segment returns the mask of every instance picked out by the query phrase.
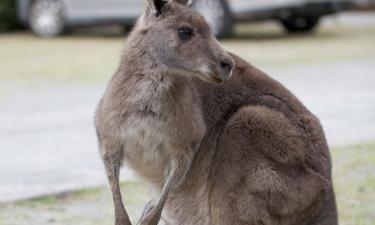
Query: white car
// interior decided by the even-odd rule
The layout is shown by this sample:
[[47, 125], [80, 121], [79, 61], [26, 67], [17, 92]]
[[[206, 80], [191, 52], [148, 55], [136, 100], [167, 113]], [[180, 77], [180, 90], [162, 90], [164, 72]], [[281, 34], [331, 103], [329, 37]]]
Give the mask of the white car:
[[[270, 19], [278, 21], [290, 32], [301, 32], [312, 31], [317, 25], [322, 16], [336, 13], [343, 10], [347, 9], [352, 5], [350, 0], [192, 0], [192, 7], [198, 10], [204, 15], [211, 26], [215, 34], [219, 37], [224, 37], [231, 34], [232, 27], [235, 22], [265, 20]], [[145, 0], [18, 0], [18, 15], [20, 20], [24, 25], [29, 26], [34, 33], [42, 37], [52, 37], [60, 34], [68, 27], [76, 26], [106, 24], [121, 24], [125, 26], [132, 26], [144, 8]]]

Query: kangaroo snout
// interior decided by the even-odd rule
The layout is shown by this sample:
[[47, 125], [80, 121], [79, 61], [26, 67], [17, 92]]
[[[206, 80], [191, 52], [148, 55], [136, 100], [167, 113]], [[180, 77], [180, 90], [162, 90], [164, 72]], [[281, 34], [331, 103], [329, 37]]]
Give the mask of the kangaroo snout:
[[220, 67], [223, 75], [221, 76], [223, 81], [229, 80], [232, 74], [232, 73], [234, 66], [234, 62], [232, 58], [226, 57], [228, 58], [223, 58], [220, 63]]
[[216, 64], [210, 64], [212, 65], [210, 68], [209, 72], [208, 72], [203, 80], [211, 82], [218, 84], [222, 84], [225, 81], [229, 80], [232, 74], [234, 66], [234, 61], [229, 55], [225, 57], [219, 57], [219, 59]]

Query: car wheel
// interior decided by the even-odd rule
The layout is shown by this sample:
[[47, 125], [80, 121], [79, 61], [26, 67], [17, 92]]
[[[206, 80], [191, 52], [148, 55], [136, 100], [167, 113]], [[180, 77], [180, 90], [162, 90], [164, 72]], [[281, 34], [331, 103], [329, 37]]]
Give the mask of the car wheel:
[[63, 3], [59, 0], [34, 0], [31, 4], [29, 14], [29, 24], [32, 31], [37, 35], [43, 37], [52, 37], [56, 36], [60, 34], [64, 31], [65, 26], [64, 15], [64, 8]]
[[196, 10], [201, 13], [209, 24], [211, 28], [214, 35], [219, 38], [224, 38], [230, 36], [232, 32], [233, 19], [231, 13], [229, 6], [226, 0], [207, 0], [201, 1], [197, 0], [192, 2], [192, 8]]
[[128, 33], [129, 32], [133, 30], [134, 26], [134, 24], [126, 24], [122, 26], [124, 27], [123, 28], [124, 32]]
[[286, 20], [282, 20], [281, 22], [284, 27], [288, 32], [293, 33], [304, 32], [308, 32], [312, 31], [316, 28], [319, 23], [319, 17], [294, 17]]

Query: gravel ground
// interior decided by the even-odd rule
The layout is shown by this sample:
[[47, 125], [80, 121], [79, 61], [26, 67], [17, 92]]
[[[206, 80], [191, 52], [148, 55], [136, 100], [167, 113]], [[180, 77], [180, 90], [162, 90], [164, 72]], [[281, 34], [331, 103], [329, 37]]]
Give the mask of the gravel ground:
[[[108, 49], [118, 49], [122, 40], [97, 40], [72, 38], [67, 40], [51, 40], [49, 47], [44, 46], [40, 51], [56, 51], [49, 57], [32, 57], [32, 51], [27, 52], [31, 56], [24, 57], [23, 51], [13, 51], [6, 55], [0, 55], [1, 72], [6, 74], [1, 74], [0, 95], [0, 202], [6, 202], [65, 191], [101, 185], [106, 183], [97, 148], [93, 122], [94, 109], [104, 89], [106, 78], [87, 82], [62, 82], [58, 79], [48, 78], [49, 70], [39, 70], [37, 65], [52, 64], [51, 70], [63, 74], [66, 70], [56, 69], [64, 59], [69, 60], [68, 51], [64, 51], [71, 42], [73, 47], [82, 51], [75, 54], [70, 54], [74, 61], [77, 74], [82, 70], [77, 62], [82, 56], [96, 58], [98, 62], [87, 62], [95, 65], [101, 73], [110, 74], [116, 61], [112, 59], [105, 69], [100, 66], [101, 58], [89, 50], [100, 49], [104, 58], [112, 54]], [[278, 34], [274, 36], [266, 36], [269, 40], [246, 39], [242, 37], [224, 42], [227, 48], [250, 60], [293, 91], [312, 111], [319, 116], [326, 131], [329, 144], [335, 146], [363, 142], [375, 139], [375, 72], [374, 27], [361, 28], [352, 34], [350, 27], [337, 30], [339, 34], [349, 34], [340, 36], [324, 31], [311, 38], [293, 37], [286, 40]], [[13, 38], [6, 38], [0, 40], [17, 48], [22, 48], [26, 44], [20, 35], [16, 34]], [[28, 85], [35, 70], [48, 75], [36, 79], [46, 81], [41, 84], [28, 86], [22, 83], [25, 79]], [[10, 58], [18, 54], [27, 69], [22, 68]], [[123, 180], [133, 179], [133, 175], [126, 168], [121, 175]], [[42, 41], [26, 36], [26, 40], [42, 46]], [[14, 83], [8, 74], [21, 74]], [[283, 64], [261, 63], [269, 59], [274, 62], [282, 60]], [[90, 70], [83, 69], [83, 73], [90, 74]], [[68, 73], [71, 80], [74, 73]], [[309, 53], [316, 54], [309, 58]], [[344, 56], [341, 60], [340, 53]]]

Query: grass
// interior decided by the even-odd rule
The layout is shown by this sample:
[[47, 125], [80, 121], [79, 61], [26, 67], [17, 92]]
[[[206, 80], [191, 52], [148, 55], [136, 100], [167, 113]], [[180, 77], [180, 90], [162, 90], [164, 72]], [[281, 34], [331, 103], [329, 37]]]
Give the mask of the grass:
[[[70, 193], [65, 193], [54, 196], [47, 196], [29, 200], [25, 200], [9, 204], [0, 205], [0, 225], [19, 225], [38, 224], [42, 225], [53, 224], [76, 224], [83, 225], [110, 224], [113, 217], [113, 209], [111, 195], [108, 188], [102, 187], [85, 189]], [[149, 194], [146, 187], [143, 183], [130, 181], [122, 184], [122, 188], [125, 202], [128, 212], [132, 217], [134, 223], [140, 215], [144, 206], [150, 198]]]
[[[104, 224], [111, 224], [113, 217], [113, 209], [111, 195], [108, 188], [100, 187], [98, 188], [86, 189], [71, 193], [66, 193], [55, 196], [48, 196], [35, 199], [17, 202], [0, 206], [0, 225], [9, 225], [38, 224], [43, 225], [56, 224], [60, 225], [69, 224], [95, 225]], [[333, 174], [339, 212], [340, 225], [375, 225], [375, 142], [360, 145], [339, 147], [331, 150], [334, 168]], [[122, 186], [126, 206], [131, 218], [136, 221], [143, 209], [144, 204], [151, 198], [147, 188], [144, 183], [132, 181], [124, 183]]]
[[333, 149], [334, 175], [334, 182], [337, 195], [337, 199], [341, 225], [375, 225], [375, 143], [369, 143], [356, 146], [344, 147]]
[[[48, 82], [85, 82], [106, 80], [113, 74], [117, 67], [125, 39], [123, 35], [101, 36], [88, 36], [82, 35], [68, 36], [51, 39], [41, 39], [27, 33], [16, 33], [0, 35], [1, 54], [0, 55], [0, 81], [16, 81], [20, 83], [33, 85]], [[375, 27], [350, 27], [342, 25], [334, 26], [323, 26], [313, 35], [286, 35], [276, 24], [267, 23], [262, 25], [244, 24], [237, 27], [233, 38], [221, 41], [226, 49], [237, 54], [256, 65], [260, 67], [269, 66], [289, 66], [304, 63], [320, 63], [338, 60], [365, 59], [371, 58], [375, 59]]]
[[2, 51], [0, 58], [0, 64], [1, 70], [0, 79], [7, 80], [14, 80], [25, 83], [32, 82], [45, 82], [45, 80], [70, 82], [71, 81], [87, 81], [108, 76], [115, 71], [119, 59], [122, 43], [121, 38], [113, 38], [109, 39], [103, 38], [88, 38], [66, 37], [44, 40], [33, 36], [29, 34], [13, 34], [11, 35], [4, 35], [0, 36], [0, 40]]
[[275, 24], [271, 24], [267, 26], [257, 27], [250, 25], [239, 26], [237, 30], [237, 38], [224, 42], [225, 47], [256, 65], [265, 66], [292, 66], [297, 64], [324, 63], [347, 60], [372, 58], [375, 59], [375, 42], [371, 41], [375, 38], [375, 27], [351, 27], [339, 26], [335, 27], [327, 26], [322, 27], [314, 34], [305, 34], [288, 36], [281, 32], [280, 28]]

